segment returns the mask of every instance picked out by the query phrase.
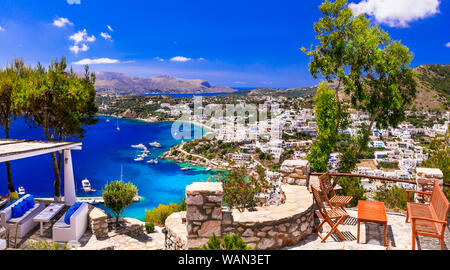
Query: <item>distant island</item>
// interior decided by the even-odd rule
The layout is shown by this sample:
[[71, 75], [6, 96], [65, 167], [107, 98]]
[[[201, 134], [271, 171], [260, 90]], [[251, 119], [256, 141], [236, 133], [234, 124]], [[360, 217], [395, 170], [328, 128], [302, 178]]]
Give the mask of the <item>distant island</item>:
[[236, 92], [237, 90], [228, 87], [216, 86], [211, 85], [208, 81], [199, 79], [187, 79], [177, 78], [165, 75], [148, 78], [134, 77], [122, 73], [114, 72], [96, 72], [96, 81], [95, 86], [96, 90], [99, 95], [125, 95], [168, 94], [190, 94], [213, 93], [227, 93]]

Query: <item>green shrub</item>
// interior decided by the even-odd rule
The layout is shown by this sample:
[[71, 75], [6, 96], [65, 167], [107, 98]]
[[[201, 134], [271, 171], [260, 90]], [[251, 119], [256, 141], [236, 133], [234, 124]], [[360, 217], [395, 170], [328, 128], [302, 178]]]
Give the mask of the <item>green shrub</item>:
[[31, 250], [69, 250], [67, 244], [61, 245], [63, 244], [59, 244], [56, 242], [47, 241], [42, 239], [37, 239], [39, 240], [34, 240], [30, 241], [21, 247], [22, 249]]
[[222, 182], [223, 188], [223, 199], [230, 209], [236, 207], [242, 213], [245, 209], [252, 210], [256, 206], [257, 200], [256, 196], [261, 193], [270, 188], [270, 184], [265, 179], [264, 169], [259, 165], [257, 169], [258, 173], [258, 178], [252, 175], [248, 175], [246, 168], [233, 169], [224, 176], [220, 175], [215, 180]]
[[365, 190], [364, 188], [360, 183], [359, 178], [351, 177], [341, 177], [338, 181], [338, 185], [342, 187], [342, 189], [335, 192], [339, 195], [341, 195], [352, 196], [353, 198], [350, 203], [345, 206], [349, 207], [353, 207], [358, 205], [358, 200], [367, 200], [367, 197], [363, 194], [365, 194]]
[[121, 181], [113, 181], [106, 184], [103, 190], [102, 195], [104, 202], [105, 206], [109, 208], [113, 213], [116, 218], [116, 226], [118, 225], [119, 217], [128, 206], [133, 202], [133, 198], [137, 195], [137, 188], [131, 182], [125, 183]]
[[151, 233], [154, 232], [155, 225], [153, 224], [155, 223], [147, 222], [145, 224], [145, 228], [147, 233]]
[[186, 203], [184, 198], [181, 203], [169, 203], [169, 205], [167, 205], [159, 204], [157, 208], [153, 208], [152, 210], [145, 210], [145, 216], [144, 221], [147, 223], [152, 223], [161, 226], [165, 226], [165, 220], [166, 220], [168, 216], [175, 212], [185, 211], [186, 209]]
[[252, 248], [248, 246], [247, 245], [241, 238], [238, 234], [229, 235], [225, 235], [222, 242], [220, 239], [216, 237], [214, 233], [213, 232], [213, 236], [211, 236], [206, 244], [202, 246], [199, 250], [252, 250]]
[[378, 201], [384, 202], [386, 206], [388, 209], [397, 210], [399, 209], [406, 210], [407, 200], [407, 194], [405, 190], [394, 185], [389, 189], [387, 188], [387, 184], [383, 182], [383, 185], [377, 188], [377, 190], [375, 193], [374, 199]]

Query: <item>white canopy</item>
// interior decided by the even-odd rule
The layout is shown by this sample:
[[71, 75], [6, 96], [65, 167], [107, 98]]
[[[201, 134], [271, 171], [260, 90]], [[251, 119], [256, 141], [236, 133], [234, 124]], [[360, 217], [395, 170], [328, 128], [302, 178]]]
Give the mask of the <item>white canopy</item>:
[[72, 163], [71, 150], [81, 150], [82, 142], [49, 142], [45, 141], [23, 140], [0, 139], [0, 162], [11, 161], [46, 154], [59, 151], [64, 151], [64, 195], [66, 204], [71, 205], [76, 202], [75, 186]]

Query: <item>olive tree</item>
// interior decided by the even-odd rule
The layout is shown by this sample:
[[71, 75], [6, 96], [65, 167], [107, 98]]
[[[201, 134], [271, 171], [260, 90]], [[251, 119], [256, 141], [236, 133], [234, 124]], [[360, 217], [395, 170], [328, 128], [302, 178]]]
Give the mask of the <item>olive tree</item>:
[[120, 216], [127, 207], [132, 204], [134, 198], [137, 194], [137, 188], [131, 182], [125, 183], [122, 181], [113, 181], [106, 184], [102, 192], [102, 196], [104, 201], [105, 206], [109, 208], [113, 213], [116, 219], [116, 228], [118, 225]]

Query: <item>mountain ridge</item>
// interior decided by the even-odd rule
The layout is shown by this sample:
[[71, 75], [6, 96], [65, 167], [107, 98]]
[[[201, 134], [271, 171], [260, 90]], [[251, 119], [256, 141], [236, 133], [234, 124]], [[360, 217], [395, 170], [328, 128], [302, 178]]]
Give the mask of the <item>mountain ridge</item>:
[[134, 94], [138, 95], [149, 94], [178, 94], [223, 93], [229, 93], [238, 91], [229, 87], [217, 86], [211, 85], [208, 81], [199, 79], [188, 79], [178, 78], [167, 75], [162, 75], [146, 78], [126, 75], [126, 74], [118, 72], [95, 72], [96, 78], [95, 87], [98, 94], [123, 95], [127, 95]]

